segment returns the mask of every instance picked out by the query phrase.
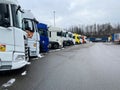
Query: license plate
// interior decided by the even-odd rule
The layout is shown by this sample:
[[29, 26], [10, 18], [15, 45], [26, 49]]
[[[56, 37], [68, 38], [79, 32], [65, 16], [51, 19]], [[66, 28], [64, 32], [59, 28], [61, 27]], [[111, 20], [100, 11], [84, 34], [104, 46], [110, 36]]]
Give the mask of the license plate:
[[0, 43], [0, 50], [1, 52], [5, 52], [6, 50], [6, 45], [1, 45]]

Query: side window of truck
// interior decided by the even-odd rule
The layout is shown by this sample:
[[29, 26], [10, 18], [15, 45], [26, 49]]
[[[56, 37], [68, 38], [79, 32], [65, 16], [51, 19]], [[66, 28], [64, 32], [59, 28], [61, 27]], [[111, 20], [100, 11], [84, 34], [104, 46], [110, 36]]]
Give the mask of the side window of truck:
[[27, 19], [23, 19], [22, 24], [22, 29], [27, 33], [27, 37], [30, 38], [32, 38], [34, 35], [34, 28], [35, 30], [34, 26], [34, 22], [33, 24], [32, 20]]
[[23, 23], [23, 30], [27, 31], [25, 30], [27, 30], [31, 32], [34, 32], [34, 26], [32, 21], [30, 20], [25, 20], [24, 18]]
[[57, 36], [62, 36], [62, 33], [61, 32], [57, 32]]
[[10, 18], [9, 9], [8, 5], [4, 4], [0, 4], [0, 26], [7, 27], [11, 26], [10, 25]]
[[15, 5], [11, 5], [12, 14], [13, 20], [13, 26], [18, 28], [22, 28], [20, 26], [20, 19], [19, 21], [20, 17], [19, 14], [16, 14], [17, 8], [17, 6]]

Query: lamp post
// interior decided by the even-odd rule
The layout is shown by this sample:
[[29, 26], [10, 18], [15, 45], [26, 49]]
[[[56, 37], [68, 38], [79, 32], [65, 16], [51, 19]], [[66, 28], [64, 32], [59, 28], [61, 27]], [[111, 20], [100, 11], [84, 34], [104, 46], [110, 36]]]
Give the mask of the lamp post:
[[54, 17], [54, 28], [55, 26], [55, 13], [57, 12], [53, 11]]

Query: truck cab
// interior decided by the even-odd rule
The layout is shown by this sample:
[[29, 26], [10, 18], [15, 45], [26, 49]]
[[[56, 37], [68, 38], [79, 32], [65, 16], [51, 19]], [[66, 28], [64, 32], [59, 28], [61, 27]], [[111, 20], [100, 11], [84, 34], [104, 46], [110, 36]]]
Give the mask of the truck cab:
[[19, 6], [17, 1], [15, 0], [0, 0], [0, 71], [9, 70], [18, 69], [26, 65], [29, 59], [28, 56], [28, 52], [26, 40], [26, 33], [20, 28], [22, 28], [22, 24], [21, 21], [22, 23], [21, 15], [22, 13], [20, 9], [20, 6]]
[[63, 48], [65, 46], [69, 46], [70, 45], [68, 41], [67, 35], [67, 31], [63, 30], [62, 31], [63, 44]]
[[120, 44], [120, 33], [114, 33], [116, 34], [112, 34], [112, 41], [115, 43]]
[[67, 36], [68, 42], [70, 45], [74, 45], [73, 34], [71, 32], [67, 32]]
[[27, 33], [28, 44], [29, 50], [29, 57], [38, 57], [39, 55], [39, 49], [40, 45], [39, 40], [40, 42], [40, 36], [39, 35], [37, 26], [38, 22], [35, 18], [31, 11], [29, 10], [24, 10], [24, 13], [22, 15], [22, 23], [23, 27], [22, 25], [23, 30]]
[[49, 32], [48, 34], [49, 38], [49, 48], [53, 48], [56, 49], [64, 47], [63, 46], [63, 42], [62, 33], [62, 29], [58, 27], [50, 27], [48, 28]]
[[80, 38], [79, 34], [74, 33], [73, 35], [74, 41], [75, 39], [75, 44], [80, 44]]
[[83, 44], [84, 42], [84, 36], [83, 35], [79, 35], [80, 40], [80, 44]]
[[[83, 43], [83, 44], [88, 42], [87, 39], [87, 37], [83, 35], [82, 37]], [[106, 41], [106, 37], [105, 40], [103, 38], [103, 42], [104, 41]]]
[[48, 34], [48, 29], [47, 25], [42, 23], [38, 23], [37, 28], [38, 26], [38, 31], [40, 35], [40, 52], [48, 52], [49, 48], [48, 49], [49, 45], [49, 41]]

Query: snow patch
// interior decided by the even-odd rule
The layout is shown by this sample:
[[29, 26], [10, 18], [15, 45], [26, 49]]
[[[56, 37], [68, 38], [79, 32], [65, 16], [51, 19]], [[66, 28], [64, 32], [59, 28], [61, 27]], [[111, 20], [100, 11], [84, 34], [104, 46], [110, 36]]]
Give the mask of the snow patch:
[[38, 60], [39, 58], [43, 58], [45, 56], [40, 54], [39, 54], [37, 58], [32, 58], [32, 60]]
[[63, 48], [61, 49], [57, 49], [48, 51], [50, 52], [50, 53], [59, 51], [63, 49], [65, 48]]
[[54, 51], [60, 51], [62, 49], [57, 49]]
[[62, 50], [64, 49], [66, 48], [62, 48]]
[[12, 78], [14, 79], [11, 79], [6, 83], [1, 86], [4, 88], [6, 88], [12, 86], [13, 84], [16, 80], [17, 79]]
[[43, 58], [44, 56], [40, 54], [38, 56], [39, 58]]
[[49, 52], [53, 52], [51, 49]]
[[20, 75], [25, 76], [27, 73], [27, 71], [25, 71]]
[[31, 63], [32, 62], [27, 62], [27, 65], [30, 65]]
[[32, 58], [32, 60], [36, 60], [40, 58]]

